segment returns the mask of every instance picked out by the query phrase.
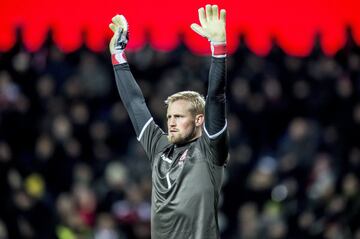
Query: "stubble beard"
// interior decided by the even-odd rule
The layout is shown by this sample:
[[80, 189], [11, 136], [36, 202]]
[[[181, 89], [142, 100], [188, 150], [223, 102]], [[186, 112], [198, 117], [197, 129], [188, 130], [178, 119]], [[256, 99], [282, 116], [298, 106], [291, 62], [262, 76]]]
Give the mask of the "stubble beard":
[[[168, 134], [168, 136], [167, 136], [169, 141], [174, 144], [183, 144], [188, 142], [192, 140], [196, 135], [196, 129], [195, 126], [191, 133], [184, 137], [183, 137], [180, 135]], [[178, 133], [177, 131], [176, 133]]]

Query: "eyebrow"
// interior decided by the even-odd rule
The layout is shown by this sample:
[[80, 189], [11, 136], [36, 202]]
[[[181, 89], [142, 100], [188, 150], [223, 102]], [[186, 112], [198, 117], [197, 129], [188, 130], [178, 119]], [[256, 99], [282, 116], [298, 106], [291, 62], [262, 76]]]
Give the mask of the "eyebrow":
[[169, 114], [165, 115], [168, 117], [173, 116], [177, 117], [175, 116], [183, 116], [186, 114], [175, 113], [177, 114]]

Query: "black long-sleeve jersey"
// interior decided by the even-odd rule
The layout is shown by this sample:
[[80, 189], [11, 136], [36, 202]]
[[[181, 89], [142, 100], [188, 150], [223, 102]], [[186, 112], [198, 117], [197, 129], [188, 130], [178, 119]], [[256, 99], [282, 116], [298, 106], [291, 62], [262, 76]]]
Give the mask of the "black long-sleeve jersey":
[[153, 120], [140, 89], [131, 73], [127, 63], [114, 66], [116, 81], [119, 93], [132, 122], [138, 139], [142, 145], [150, 161], [152, 170], [152, 195], [151, 236], [155, 239], [219, 239], [219, 233], [217, 210], [224, 168], [228, 155], [228, 143], [226, 113], [226, 59], [212, 57], [209, 75], [209, 84], [205, 107], [205, 122], [202, 136], [183, 145], [175, 145], [169, 142], [166, 134]]

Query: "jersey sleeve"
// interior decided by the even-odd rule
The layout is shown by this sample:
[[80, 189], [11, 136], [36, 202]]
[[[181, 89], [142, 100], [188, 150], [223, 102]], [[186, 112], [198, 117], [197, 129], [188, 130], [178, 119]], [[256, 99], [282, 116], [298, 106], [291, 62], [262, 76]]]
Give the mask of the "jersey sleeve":
[[208, 90], [206, 99], [205, 110], [205, 121], [204, 130], [206, 134], [209, 138], [215, 138], [224, 133], [227, 127], [226, 114], [226, 58], [217, 58], [213, 57], [212, 60], [209, 73], [209, 77]]
[[203, 137], [205, 145], [205, 149], [208, 153], [208, 158], [217, 165], [224, 165], [228, 157], [228, 137], [226, 115], [226, 57], [217, 58], [213, 57], [210, 68], [209, 76], [208, 93], [206, 98], [205, 111], [205, 119], [204, 130], [205, 134]]
[[153, 119], [151, 118], [144, 127], [140, 134], [138, 138], [137, 138], [143, 147], [147, 155], [151, 162], [152, 163], [155, 155], [162, 151], [169, 145], [169, 140], [168, 142], [167, 136], [163, 131], [158, 125], [154, 123]]
[[142, 145], [149, 159], [152, 159], [153, 155], [165, 144], [167, 143], [167, 138], [164, 132], [155, 124], [146, 104], [142, 93], [140, 88], [136, 82], [133, 76], [127, 63], [120, 64], [114, 65], [114, 68], [116, 83], [120, 97], [128, 113], [135, 131], [138, 140]]
[[205, 156], [206, 160], [215, 165], [220, 166], [224, 166], [227, 164], [228, 158], [228, 154], [229, 150], [228, 141], [229, 140], [228, 133], [229, 132], [225, 131], [223, 133], [214, 138], [210, 138], [205, 134], [202, 135], [200, 139], [200, 144], [203, 152]]
[[114, 65], [114, 71], [115, 75], [116, 83], [120, 97], [128, 113], [137, 136], [138, 137], [146, 124], [152, 117], [149, 111], [142, 93], [140, 88], [134, 78], [127, 63], [122, 64]]

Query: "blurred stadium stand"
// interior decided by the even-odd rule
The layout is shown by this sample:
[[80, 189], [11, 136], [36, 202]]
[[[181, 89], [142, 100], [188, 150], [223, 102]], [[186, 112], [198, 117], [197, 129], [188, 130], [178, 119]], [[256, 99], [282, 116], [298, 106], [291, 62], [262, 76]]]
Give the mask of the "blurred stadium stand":
[[[136, 138], [116, 89], [109, 52], [95, 53], [85, 47], [71, 53], [61, 52], [50, 40], [39, 50], [31, 53], [25, 50], [20, 40], [10, 51], [0, 53], [0, 239], [25, 238], [47, 239], [51, 238], [66, 239], [84, 238], [107, 239], [150, 239], [150, 215], [151, 181], [150, 166]], [[228, 122], [231, 140], [231, 158], [226, 170], [220, 208], [220, 222], [223, 239], [270, 239], [293, 238], [360, 239], [360, 197], [359, 190], [360, 156], [360, 49], [349, 36], [345, 47], [333, 56], [324, 55], [317, 43], [309, 56], [301, 58], [287, 55], [275, 44], [267, 56], [259, 57], [247, 49], [244, 43], [228, 59]], [[209, 58], [193, 55], [181, 44], [176, 50], [167, 53], [156, 51], [148, 46], [137, 52], [127, 53], [131, 68], [143, 91], [155, 119], [164, 126], [165, 108], [163, 102], [166, 96], [180, 90], [191, 89], [206, 93]]]

